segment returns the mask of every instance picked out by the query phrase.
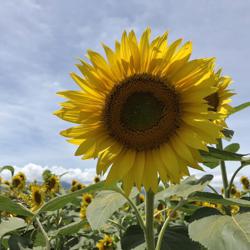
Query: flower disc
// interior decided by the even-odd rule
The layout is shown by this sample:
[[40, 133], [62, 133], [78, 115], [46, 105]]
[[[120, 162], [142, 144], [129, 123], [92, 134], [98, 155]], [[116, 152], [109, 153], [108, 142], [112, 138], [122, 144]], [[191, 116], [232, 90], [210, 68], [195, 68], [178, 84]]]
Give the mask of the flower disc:
[[182, 177], [189, 174], [188, 167], [201, 169], [197, 162], [201, 161], [199, 150], [207, 150], [206, 143], [216, 143], [221, 134], [221, 127], [212, 121], [218, 116], [211, 108], [205, 98], [218, 90], [214, 85], [213, 69], [214, 65], [214, 59], [198, 59], [189, 61], [193, 45], [189, 41], [180, 47], [181, 39], [167, 45], [167, 32], [150, 42], [150, 29], [146, 29], [142, 35], [139, 42], [133, 30], [128, 34], [124, 32], [120, 43], [116, 42], [114, 51], [103, 44], [106, 55], [106, 59], [94, 51], [88, 51], [88, 57], [92, 64], [81, 60], [81, 64], [77, 65], [84, 77], [72, 73], [72, 77], [82, 90], [76, 91], [65, 91], [58, 93], [69, 100], [61, 104], [63, 108], [55, 114], [65, 120], [80, 125], [62, 131], [62, 135], [68, 137], [70, 142], [79, 146], [75, 155], [82, 155], [83, 159], [98, 158], [97, 174], [109, 173], [106, 180], [108, 184], [118, 181], [122, 181], [125, 192], [129, 193], [133, 185], [139, 187], [144, 186], [146, 190], [152, 189], [156, 193], [158, 186], [158, 179], [175, 183], [179, 182]]
[[167, 142], [172, 133], [174, 133], [180, 121], [180, 112], [178, 96], [174, 88], [167, 81], [151, 75], [141, 74], [143, 75], [134, 75], [123, 81], [118, 85], [115, 86], [106, 100], [104, 116], [106, 126], [111, 136], [128, 148], [138, 151], [148, 150], [159, 147], [162, 143]]

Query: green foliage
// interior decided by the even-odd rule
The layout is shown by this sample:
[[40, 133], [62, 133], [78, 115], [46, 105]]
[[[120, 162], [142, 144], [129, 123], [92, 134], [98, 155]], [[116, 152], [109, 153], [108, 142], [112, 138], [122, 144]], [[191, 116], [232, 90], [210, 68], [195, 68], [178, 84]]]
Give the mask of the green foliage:
[[3, 211], [13, 213], [17, 215], [29, 216], [33, 216], [33, 213], [22, 205], [16, 202], [5, 196], [1, 195], [0, 196], [0, 211]]
[[189, 225], [189, 234], [191, 238], [195, 241], [199, 242], [210, 250], [233, 250], [237, 249], [244, 250], [249, 250], [250, 248], [250, 213], [243, 213], [235, 216], [219, 215], [215, 215], [209, 216], [193, 222]]
[[44, 206], [42, 206], [38, 212], [39, 213], [47, 211], [54, 211], [64, 207], [66, 204], [71, 203], [75, 201], [77, 201], [78, 197], [85, 193], [100, 190], [104, 188], [105, 184], [104, 182], [99, 182], [99, 183], [91, 185], [87, 187], [77, 191], [56, 197], [47, 202]]
[[14, 217], [12, 218], [7, 219], [9, 220], [3, 221], [1, 222], [0, 227], [0, 237], [1, 239], [4, 235], [21, 228], [26, 227], [27, 224], [26, 224], [24, 220], [19, 218]]
[[156, 199], [162, 199], [162, 200], [170, 197], [174, 195], [177, 196], [181, 197], [186, 199], [187, 197], [188, 199], [189, 195], [197, 191], [202, 191], [209, 183], [212, 180], [213, 176], [211, 175], [206, 175], [197, 180], [195, 177], [196, 176], [192, 176], [188, 177], [183, 181], [179, 184], [173, 185], [162, 191], [157, 194], [156, 195]]
[[139, 225], [133, 225], [129, 227], [128, 227], [121, 240], [121, 244], [122, 250], [127, 250], [134, 249], [139, 246], [145, 241], [143, 232]]
[[164, 235], [163, 241], [162, 243], [161, 250], [178, 250], [182, 249], [189, 250], [201, 250], [202, 248], [202, 246], [196, 242], [192, 241], [189, 237], [188, 234], [188, 230], [186, 226], [182, 225], [177, 225], [179, 226], [173, 226], [167, 229]]

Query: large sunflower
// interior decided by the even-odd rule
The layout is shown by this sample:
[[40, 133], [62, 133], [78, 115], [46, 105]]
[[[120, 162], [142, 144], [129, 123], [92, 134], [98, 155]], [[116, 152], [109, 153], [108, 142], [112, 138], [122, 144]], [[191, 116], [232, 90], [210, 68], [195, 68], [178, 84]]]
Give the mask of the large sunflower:
[[221, 75], [222, 70], [220, 69], [214, 74], [212, 76], [214, 83], [214, 85], [217, 89], [218, 90], [205, 98], [209, 105], [209, 110], [213, 111], [219, 114], [220, 115], [218, 119], [215, 119], [215, 123], [219, 124], [223, 127], [227, 127], [225, 120], [231, 112], [233, 108], [228, 104], [231, 102], [230, 96], [231, 97], [235, 94], [229, 89], [228, 88], [232, 82], [232, 80], [230, 77]]
[[168, 46], [166, 33], [150, 42], [150, 28], [144, 31], [139, 42], [133, 30], [128, 34], [124, 32], [120, 43], [116, 41], [114, 51], [103, 44], [107, 60], [94, 51], [88, 50], [88, 57], [91, 63], [81, 60], [81, 64], [77, 65], [84, 77], [77, 76], [74, 72], [71, 76], [81, 89], [77, 91], [63, 91], [58, 94], [70, 100], [61, 104], [63, 108], [56, 112], [57, 116], [67, 121], [79, 124], [79, 126], [73, 127], [61, 132], [62, 135], [68, 137], [70, 142], [79, 146], [75, 154], [85, 159], [98, 157], [97, 174], [102, 174], [108, 171], [106, 182], [110, 184], [117, 181], [122, 181], [125, 192], [129, 193], [133, 185], [139, 187], [144, 186], [146, 190], [152, 189], [155, 193], [158, 186], [158, 177], [164, 181], [179, 182], [181, 177], [189, 174], [188, 167], [200, 169], [198, 164], [200, 160], [199, 149], [207, 150], [206, 143], [216, 143], [216, 139], [221, 136], [219, 126], [212, 122], [214, 118], [213, 111], [208, 111], [209, 104], [203, 99], [217, 90], [213, 85], [212, 73], [214, 65], [214, 59], [199, 59], [189, 61], [192, 49], [191, 41], [181, 46], [181, 38]]

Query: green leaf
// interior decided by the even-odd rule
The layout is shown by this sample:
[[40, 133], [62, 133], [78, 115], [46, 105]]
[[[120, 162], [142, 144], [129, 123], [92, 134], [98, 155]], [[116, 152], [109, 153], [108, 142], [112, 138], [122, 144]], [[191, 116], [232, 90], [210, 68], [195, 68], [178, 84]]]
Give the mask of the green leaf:
[[229, 152], [236, 153], [240, 148], [240, 144], [238, 143], [233, 143], [231, 144], [230, 144], [224, 148], [224, 150]]
[[55, 232], [52, 234], [57, 237], [59, 235], [65, 236], [68, 235], [72, 235], [76, 233], [81, 229], [84, 227], [82, 226], [88, 222], [86, 220], [82, 220], [80, 221], [71, 223], [59, 229]]
[[14, 175], [15, 170], [13, 166], [7, 165], [8, 166], [4, 166], [0, 168], [0, 173], [4, 170], [9, 170], [10, 171], [12, 176]]
[[230, 114], [230, 115], [238, 112], [248, 107], [250, 107], [250, 102], [247, 102], [243, 103], [233, 108], [233, 110]]
[[218, 209], [217, 209], [210, 207], [201, 207], [194, 211], [194, 212], [190, 217], [188, 221], [191, 222], [192, 222], [199, 219], [213, 215], [221, 215], [221, 214]]
[[89, 186], [80, 190], [73, 192], [60, 196], [57, 197], [50, 200], [45, 204], [38, 210], [38, 213], [46, 211], [52, 211], [57, 210], [64, 207], [67, 204], [76, 201], [80, 195], [81, 196], [84, 193], [91, 192], [99, 190], [106, 188], [107, 189], [111, 189], [115, 187], [105, 187], [105, 182], [103, 181], [98, 183], [97, 183]]
[[216, 160], [218, 161], [210, 162], [202, 162], [202, 164], [211, 169], [213, 169], [217, 167], [218, 165], [219, 167], [220, 161]]
[[161, 250], [178, 250], [182, 249], [189, 250], [201, 250], [201, 245], [198, 243], [191, 240], [188, 235], [188, 230], [186, 226], [179, 225], [177, 226], [173, 226], [167, 229], [164, 235], [162, 243]]
[[234, 216], [220, 215], [215, 215], [203, 218], [199, 220], [192, 222], [189, 226], [189, 234], [191, 238], [195, 241], [199, 242], [210, 250], [233, 250], [237, 249], [244, 250], [250, 250], [250, 222], [249, 224], [250, 213], [244, 213], [242, 214], [238, 214]]
[[26, 208], [20, 204], [14, 201], [13, 201], [9, 198], [5, 196], [0, 195], [0, 211], [4, 211], [16, 214], [16, 215], [29, 216], [34, 216], [34, 214]]
[[34, 244], [33, 243], [33, 248], [36, 247], [41, 247], [39, 246], [44, 247], [46, 246], [46, 242], [44, 237], [41, 232], [38, 231], [35, 235]]
[[200, 151], [201, 155], [204, 160], [204, 162], [218, 162], [218, 160], [231, 161], [241, 161], [245, 159], [242, 157], [247, 156], [243, 154], [239, 154], [222, 150], [216, 149], [218, 148], [208, 147], [209, 151], [209, 152], [204, 151]]
[[27, 237], [23, 237], [18, 235], [11, 235], [11, 236], [8, 241], [9, 249], [12, 250], [23, 250], [27, 249], [27, 250], [31, 248], [28, 248], [29, 243], [29, 239]]
[[187, 178], [179, 184], [173, 185], [172, 185], [166, 189], [156, 194], [156, 198], [155, 199], [157, 200], [169, 198], [171, 196], [175, 195], [181, 197], [186, 198], [191, 194], [197, 191], [201, 191], [204, 190], [204, 189], [212, 179], [214, 177], [211, 175], [206, 175], [199, 179], [196, 179], [195, 176], [191, 176]]
[[236, 205], [244, 207], [250, 207], [250, 201], [241, 199], [231, 198], [223, 198], [223, 196], [214, 193], [206, 192], [196, 192], [189, 196], [189, 201], [204, 201], [219, 204], [226, 205], [224, 206]]
[[[128, 201], [119, 193], [114, 191], [109, 190], [103, 191], [102, 191], [98, 193], [94, 199], [87, 208], [87, 213], [86, 211], [87, 219], [92, 229], [98, 229], [105, 225], [106, 221], [110, 218], [112, 214], [125, 204]], [[130, 196], [131, 198], [135, 197], [137, 193], [136, 189], [133, 189]]]
[[140, 226], [136, 225], [131, 225], [133, 226], [128, 227], [126, 231], [121, 239], [121, 244], [122, 250], [129, 250], [134, 249], [138, 247], [142, 247], [143, 250], [143, 246], [140, 245], [145, 241], [144, 236], [144, 234]]
[[6, 234], [16, 230], [20, 228], [22, 228], [26, 226], [27, 225], [25, 221], [22, 219], [16, 217], [12, 217], [7, 220], [0, 223], [0, 238], [4, 236]]

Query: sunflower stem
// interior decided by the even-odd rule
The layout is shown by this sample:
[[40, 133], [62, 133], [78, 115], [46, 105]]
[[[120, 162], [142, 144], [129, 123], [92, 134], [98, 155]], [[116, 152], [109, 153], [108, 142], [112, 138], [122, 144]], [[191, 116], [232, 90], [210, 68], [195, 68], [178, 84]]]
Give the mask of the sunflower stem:
[[158, 236], [157, 244], [155, 250], [161, 250], [162, 241], [166, 230], [168, 227], [172, 217], [176, 211], [186, 203], [186, 200], [181, 199], [174, 209], [171, 212], [165, 221], [162, 227]]
[[239, 168], [238, 166], [238, 168], [234, 173], [232, 176], [228, 186], [228, 194], [232, 193], [231, 192], [231, 189], [233, 185], [234, 180], [239, 171], [247, 165], [242, 164]]
[[146, 221], [146, 225], [145, 238], [147, 246], [147, 250], [155, 250], [154, 231], [154, 220], [153, 222], [154, 216], [154, 193], [150, 190], [146, 192], [146, 201], [145, 205]]
[[[225, 198], [229, 198], [228, 187], [228, 181], [226, 169], [225, 162], [222, 160], [220, 160], [220, 166], [222, 177], [224, 190], [225, 194]], [[222, 139], [219, 139], [218, 142], [217, 146], [216, 144], [217, 149], [222, 150], [223, 150], [223, 148]]]
[[50, 250], [51, 249], [50, 246], [49, 238], [42, 225], [38, 217], [37, 218], [37, 215], [35, 219], [42, 234], [45, 240], [46, 244], [46, 250]]
[[145, 235], [146, 230], [145, 225], [140, 213], [137, 208], [136, 206], [131, 199], [127, 196], [126, 195], [122, 190], [121, 188], [119, 191], [119, 192], [128, 202], [130, 206], [131, 206], [134, 211], [139, 224]]

